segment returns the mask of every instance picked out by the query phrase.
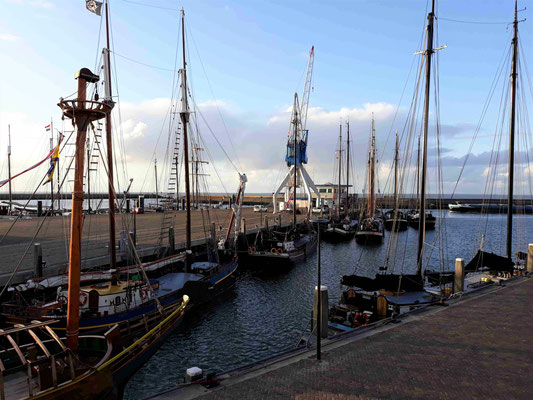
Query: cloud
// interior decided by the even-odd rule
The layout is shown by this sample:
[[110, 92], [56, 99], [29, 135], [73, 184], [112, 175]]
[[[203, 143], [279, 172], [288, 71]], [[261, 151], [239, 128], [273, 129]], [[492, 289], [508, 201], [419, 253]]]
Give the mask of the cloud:
[[16, 41], [20, 39], [20, 37], [18, 36], [7, 33], [3, 33], [5, 34], [0, 34], [0, 40], [3, 41]]

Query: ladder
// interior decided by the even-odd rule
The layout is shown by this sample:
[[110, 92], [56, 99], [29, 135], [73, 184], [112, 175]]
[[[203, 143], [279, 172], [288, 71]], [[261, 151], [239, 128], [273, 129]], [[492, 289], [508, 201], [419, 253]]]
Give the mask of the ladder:
[[[174, 144], [171, 155], [170, 162], [170, 171], [167, 189], [167, 194], [166, 199], [164, 199], [162, 203], [163, 209], [163, 218], [159, 237], [157, 247], [161, 246], [161, 245], [168, 236], [169, 228], [173, 226], [174, 213], [173, 210], [179, 209], [179, 198], [178, 194], [179, 186], [179, 152], [181, 141], [181, 135], [180, 126], [179, 122], [174, 137]], [[175, 202], [173, 201], [174, 197], [177, 198]]]

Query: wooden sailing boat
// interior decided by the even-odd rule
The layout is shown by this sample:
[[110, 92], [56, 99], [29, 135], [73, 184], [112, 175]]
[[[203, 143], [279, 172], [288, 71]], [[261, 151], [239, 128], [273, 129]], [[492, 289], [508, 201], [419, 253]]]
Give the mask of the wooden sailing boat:
[[342, 202], [342, 186], [341, 182], [342, 162], [342, 125], [340, 125], [339, 136], [338, 163], [338, 174], [337, 197], [336, 201], [337, 205], [336, 211], [330, 221], [327, 227], [323, 232], [322, 237], [325, 241], [335, 243], [350, 241], [354, 238], [357, 228], [357, 221], [352, 221], [351, 217], [349, 201], [349, 174], [350, 162], [349, 158], [350, 148], [349, 146], [350, 140], [349, 122], [347, 122], [347, 137], [346, 160], [346, 199], [343, 205]]
[[[314, 58], [314, 45], [310, 52], [301, 106], [296, 92], [294, 98], [289, 136], [287, 142], [285, 160], [289, 169], [284, 179], [273, 194], [274, 214], [278, 212], [278, 194], [285, 188], [285, 197], [284, 208], [281, 212], [290, 211], [292, 215], [292, 226], [286, 230], [280, 228], [262, 230], [253, 244], [250, 244], [246, 251], [246, 242], [241, 248], [241, 255], [248, 265], [270, 270], [284, 269], [295, 262], [304, 260], [315, 251], [317, 243], [317, 236], [312, 226], [308, 223], [313, 201], [311, 191], [317, 195], [317, 202], [320, 202], [320, 194], [306, 170], [304, 165], [307, 164], [307, 144], [308, 132], [306, 125]], [[298, 225], [297, 220], [298, 206], [297, 189], [300, 185], [304, 187], [307, 198], [306, 216], [304, 224]]]
[[[342, 293], [339, 305], [333, 307], [330, 313], [330, 320], [333, 325], [355, 327], [366, 325], [369, 321], [386, 317], [412, 309], [419, 306], [434, 303], [440, 300], [440, 296], [435, 296], [428, 292], [424, 291], [424, 277], [422, 273], [422, 266], [424, 258], [426, 186], [429, 115], [431, 70], [432, 55], [435, 50], [433, 46], [433, 36], [435, 13], [435, 1], [433, 0], [431, 10], [428, 15], [428, 21], [426, 31], [426, 49], [423, 53], [425, 57], [425, 95], [423, 119], [423, 146], [420, 173], [420, 225], [416, 255], [416, 272], [408, 274], [377, 273], [374, 278], [358, 274], [344, 275], [341, 279], [341, 284], [349, 288]], [[393, 236], [398, 232], [391, 232], [391, 244]], [[386, 272], [386, 266], [379, 269]], [[372, 199], [372, 193], [368, 196]]]
[[[115, 325], [103, 335], [79, 336], [80, 307], [80, 281], [81, 265], [83, 182], [85, 146], [88, 126], [98, 119], [105, 118], [112, 108], [108, 101], [87, 100], [87, 86], [98, 82], [99, 77], [85, 67], [75, 73], [78, 81], [78, 97], [72, 100], [61, 99], [59, 105], [65, 117], [72, 119], [77, 128], [71, 222], [66, 338], [59, 338], [50, 327], [56, 321], [40, 322], [36, 321], [28, 325], [16, 325], [12, 329], [0, 331], [0, 340], [6, 341], [0, 352], [0, 368], [2, 375], [1, 398], [84, 399], [106, 396], [119, 396], [128, 380], [161, 345], [183, 318], [188, 299], [185, 295], [180, 305], [168, 314], [158, 302], [160, 318], [155, 327], [129, 346], [123, 344], [119, 327]], [[36, 331], [48, 338], [43, 340]]]
[[372, 117], [371, 138], [368, 165], [368, 200], [366, 212], [362, 210], [355, 237], [358, 244], [380, 244], [383, 242], [384, 234], [384, 228], [383, 219], [376, 214], [375, 174], [375, 133], [374, 118]]
[[390, 230], [399, 231], [403, 231], [407, 229], [408, 225], [407, 217], [404, 212], [399, 209], [398, 177], [399, 149], [399, 143], [398, 132], [396, 132], [395, 152], [394, 165], [394, 206], [393, 210], [386, 212], [384, 216], [385, 222], [385, 228], [390, 231]]
[[512, 242], [513, 220], [513, 213], [517, 208], [514, 204], [515, 140], [517, 120], [517, 89], [519, 56], [518, 52], [519, 48], [518, 39], [518, 19], [517, 0], [515, 0], [513, 30], [511, 63], [510, 102], [509, 143], [507, 200], [506, 215], [506, 252], [504, 256], [486, 252], [481, 248], [469, 263], [465, 267], [465, 272], [471, 272], [486, 269], [510, 274], [514, 271], [515, 265], [513, 261]]

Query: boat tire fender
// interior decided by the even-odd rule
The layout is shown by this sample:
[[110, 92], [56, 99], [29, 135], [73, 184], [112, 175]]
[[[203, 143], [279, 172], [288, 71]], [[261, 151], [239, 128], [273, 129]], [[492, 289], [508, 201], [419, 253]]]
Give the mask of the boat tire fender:
[[142, 288], [140, 291], [140, 296], [142, 300], [145, 300], [148, 296], [148, 292], [146, 288]]
[[87, 303], [88, 297], [87, 293], [83, 292], [80, 292], [79, 301], [80, 302], [80, 306], [84, 306]]

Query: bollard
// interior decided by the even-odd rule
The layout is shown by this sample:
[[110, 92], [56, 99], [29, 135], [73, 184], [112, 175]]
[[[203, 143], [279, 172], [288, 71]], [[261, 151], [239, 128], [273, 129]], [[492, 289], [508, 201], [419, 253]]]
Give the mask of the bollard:
[[202, 379], [203, 375], [203, 371], [199, 368], [197, 367], [193, 367], [186, 370], [186, 373], [184, 378], [184, 382], [187, 383], [191, 383], [198, 380]]
[[175, 242], [174, 227], [169, 227], [169, 249], [170, 255], [174, 255], [175, 253]]
[[455, 263], [455, 270], [453, 288], [453, 293], [459, 293], [464, 291], [464, 259], [460, 258], [456, 258]]
[[[327, 286], [322, 285], [320, 293], [321, 299], [321, 338], [327, 338], [328, 336], [328, 290]], [[319, 287], [315, 286], [314, 300], [313, 305], [313, 331], [316, 336], [317, 334], [316, 327], [317, 323], [318, 305], [318, 288]]]
[[42, 248], [40, 243], [35, 243], [34, 246], [34, 275], [39, 278], [43, 276], [43, 265], [42, 252]]
[[42, 216], [42, 201], [39, 200], [37, 203], [37, 215], [38, 217]]
[[527, 272], [532, 273], [533, 273], [533, 244], [530, 243], [528, 247], [527, 248]]

